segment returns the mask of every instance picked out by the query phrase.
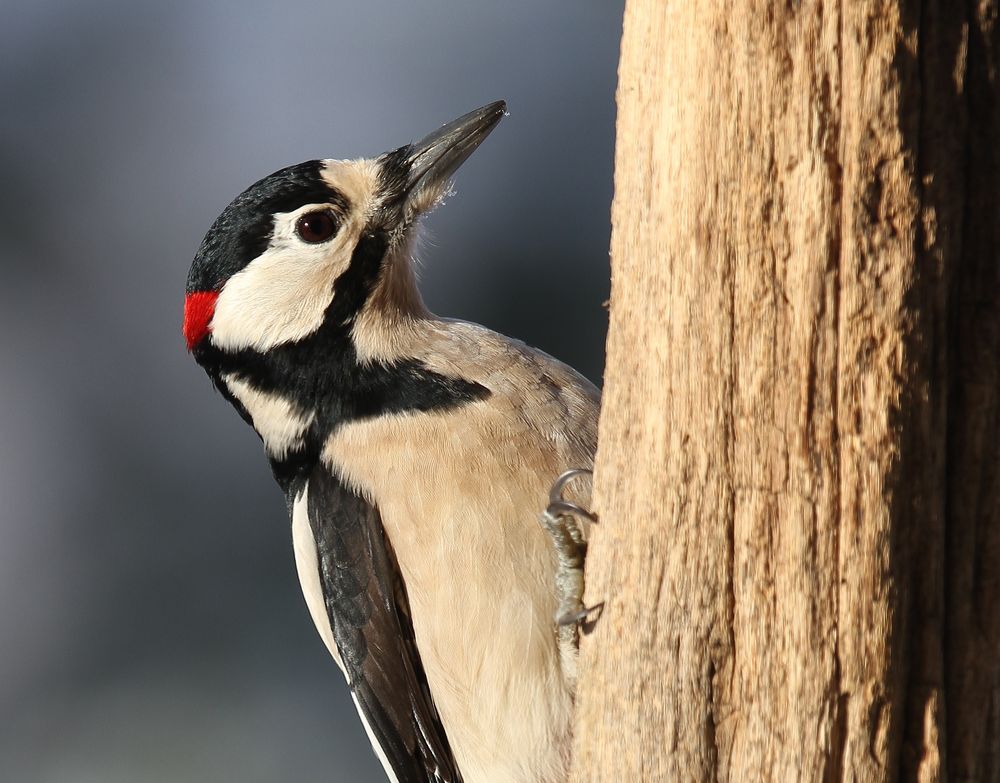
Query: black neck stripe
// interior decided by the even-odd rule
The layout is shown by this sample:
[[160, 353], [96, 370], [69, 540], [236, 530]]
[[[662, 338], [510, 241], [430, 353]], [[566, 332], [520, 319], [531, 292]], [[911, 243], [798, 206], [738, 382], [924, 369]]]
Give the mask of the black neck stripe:
[[314, 465], [325, 442], [338, 427], [347, 422], [400, 413], [444, 411], [490, 397], [490, 391], [481, 384], [432, 371], [417, 359], [404, 359], [391, 362], [360, 362], [351, 334], [354, 320], [372, 290], [386, 248], [384, 235], [378, 232], [365, 236], [357, 246], [348, 269], [334, 282], [335, 294], [319, 330], [299, 341], [283, 344], [264, 352], [248, 349], [232, 352], [219, 350], [208, 341], [195, 355], [222, 389], [222, 376], [232, 374], [263, 392], [281, 396], [303, 410], [315, 412], [314, 423], [305, 437], [303, 448], [272, 464], [277, 480], [287, 490], [292, 479]]

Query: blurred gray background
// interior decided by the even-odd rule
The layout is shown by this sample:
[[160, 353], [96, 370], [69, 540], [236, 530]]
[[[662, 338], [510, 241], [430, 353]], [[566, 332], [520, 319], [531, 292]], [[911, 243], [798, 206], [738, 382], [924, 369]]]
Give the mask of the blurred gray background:
[[457, 195], [430, 218], [422, 287], [433, 311], [477, 321], [541, 347], [601, 382], [606, 315], [615, 82], [622, 2], [601, 0], [486, 2], [172, 2], [8, 0], [0, 5], [0, 673], [0, 782], [103, 783], [158, 781], [383, 781], [338, 671], [312, 627], [298, 590], [284, 505], [256, 439], [185, 353], [179, 327], [187, 266], [207, 227], [233, 196], [261, 175], [303, 159], [370, 155], [401, 145], [490, 100], [507, 98], [510, 115], [457, 175]]

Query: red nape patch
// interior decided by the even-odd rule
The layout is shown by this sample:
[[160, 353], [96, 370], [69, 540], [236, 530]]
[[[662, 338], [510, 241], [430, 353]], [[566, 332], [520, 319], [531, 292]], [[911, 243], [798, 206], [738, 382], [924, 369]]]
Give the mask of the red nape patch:
[[193, 350], [207, 335], [209, 331], [209, 325], [212, 319], [218, 295], [216, 291], [204, 291], [186, 294], [183, 324], [183, 332], [189, 352]]

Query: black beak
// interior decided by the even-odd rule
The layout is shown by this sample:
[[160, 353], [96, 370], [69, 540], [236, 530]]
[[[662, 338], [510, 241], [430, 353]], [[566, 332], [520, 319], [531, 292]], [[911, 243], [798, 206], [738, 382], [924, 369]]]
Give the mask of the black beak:
[[455, 172], [497, 125], [506, 112], [505, 101], [496, 101], [471, 112], [444, 125], [407, 149], [405, 161], [408, 171], [404, 194], [407, 201], [412, 202], [423, 192], [433, 189], [441, 189]]

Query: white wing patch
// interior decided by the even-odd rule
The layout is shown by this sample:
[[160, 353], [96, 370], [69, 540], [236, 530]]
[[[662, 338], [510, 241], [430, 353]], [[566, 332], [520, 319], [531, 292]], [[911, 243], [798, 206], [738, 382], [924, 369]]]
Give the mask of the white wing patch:
[[[308, 517], [308, 484], [294, 502], [292, 514], [292, 532], [295, 561], [302, 591], [311, 616], [320, 635], [338, 666], [346, 676], [342, 660], [335, 643], [326, 608], [320, 580], [317, 550]], [[385, 753], [379, 744], [366, 717], [352, 691], [352, 699], [373, 748], [391, 783], [400, 783]]]
[[315, 542], [308, 517], [308, 484], [294, 502], [292, 516], [292, 534], [294, 555], [301, 588], [309, 611], [317, 630], [339, 668], [346, 674], [342, 660], [336, 645], [326, 608], [320, 579], [318, 557]]
[[372, 746], [388, 777], [391, 783], [399, 783], [398, 778], [387, 757], [384, 751], [378, 742], [364, 713], [354, 693], [352, 691], [352, 699]]
[[305, 413], [296, 407], [292, 402], [280, 396], [263, 392], [232, 374], [223, 376], [223, 380], [229, 389], [249, 413], [255, 429], [263, 440], [269, 455], [277, 459], [283, 459], [293, 447], [299, 445], [303, 435], [314, 420], [314, 412]]

